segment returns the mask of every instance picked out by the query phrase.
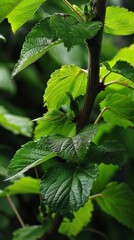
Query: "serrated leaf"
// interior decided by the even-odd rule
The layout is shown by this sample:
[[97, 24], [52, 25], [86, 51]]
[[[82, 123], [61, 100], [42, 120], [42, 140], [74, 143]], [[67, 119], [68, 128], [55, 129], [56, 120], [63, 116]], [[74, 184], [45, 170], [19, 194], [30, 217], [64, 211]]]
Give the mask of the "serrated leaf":
[[134, 229], [134, 195], [127, 185], [123, 183], [120, 184], [116, 182], [111, 182], [113, 183], [108, 184], [105, 190], [101, 193], [101, 197], [97, 198], [96, 200], [102, 210], [113, 217], [118, 221], [124, 225], [132, 229]]
[[[108, 62], [104, 62], [103, 65], [106, 67], [101, 67], [100, 69], [100, 73], [102, 77], [106, 75], [109, 72], [107, 71], [112, 71], [112, 67], [119, 61], [123, 62], [127, 62], [127, 64], [134, 66], [134, 44], [133, 44], [128, 47], [122, 48], [116, 55], [112, 60], [107, 63]], [[131, 80], [127, 79], [130, 78], [130, 76], [132, 80], [133, 78], [133, 73], [129, 74], [128, 74], [126, 70], [122, 70], [123, 72], [123, 74], [122, 75], [118, 74], [119, 72], [118, 73], [112, 72], [106, 77], [105, 83], [108, 83], [113, 81], [117, 84], [116, 85], [114, 84], [110, 85], [110, 87], [116, 90], [124, 88], [123, 87], [123, 86], [127, 87], [131, 89], [134, 89], [134, 84]], [[131, 67], [131, 71], [133, 71], [133, 67]], [[123, 76], [127, 76], [125, 77]], [[118, 85], [118, 89], [117, 87]], [[128, 76], [128, 78], [127, 77]]]
[[70, 214], [72, 214], [72, 212], [76, 211], [86, 203], [90, 194], [92, 187], [93, 182], [96, 178], [98, 173], [98, 170], [97, 165], [88, 163], [86, 164], [78, 167], [74, 165], [66, 164], [60, 164], [54, 167], [55, 168], [50, 168], [47, 173], [44, 177], [41, 182], [41, 190], [42, 198], [45, 199], [46, 203], [50, 209], [54, 212], [58, 212], [63, 215], [70, 217]]
[[1, 8], [0, 15], [0, 22], [1, 22], [6, 18], [8, 18], [8, 20], [11, 24], [14, 32], [26, 22], [31, 18], [42, 3], [46, 1], [47, 0], [29, 0], [31, 1], [23, 0], [1, 0], [0, 5], [0, 10]]
[[101, 65], [106, 67], [107, 70], [111, 72], [111, 67], [109, 63], [107, 62], [103, 62]]
[[50, 16], [49, 16], [40, 21], [37, 25], [34, 26], [27, 36], [22, 49], [20, 58], [13, 71], [12, 76], [14, 76], [19, 72], [38, 59], [52, 47], [62, 42], [59, 40], [58, 39], [55, 32], [51, 29], [50, 24]]
[[45, 232], [46, 231], [46, 227], [44, 226], [25, 226], [25, 227], [18, 229], [13, 233], [13, 240], [36, 240], [41, 238]]
[[15, 182], [8, 186], [4, 189], [2, 195], [0, 192], [0, 196], [12, 195], [21, 194], [39, 194], [40, 190], [40, 179], [35, 179], [31, 177], [23, 177], [19, 179], [15, 181]]
[[64, 137], [60, 135], [56, 135], [48, 137], [46, 140], [45, 144], [49, 151], [56, 153], [57, 155], [58, 156], [68, 161], [70, 161], [78, 163], [82, 162], [86, 159], [88, 151], [89, 151], [89, 146], [91, 142], [97, 133], [98, 127], [97, 125], [90, 125], [86, 127], [80, 132], [80, 133], [73, 137]]
[[74, 99], [79, 96], [85, 94], [87, 82], [87, 72], [86, 72], [80, 68], [74, 65], [69, 65], [71, 66], [64, 65], [58, 70], [57, 70], [53, 73], [52, 74], [50, 79], [48, 82], [47, 89], [46, 87], [44, 98], [45, 104], [49, 110], [56, 109], [58, 109], [62, 106], [60, 105], [69, 104], [70, 101], [69, 98], [66, 93], [67, 91], [71, 93]]
[[104, 120], [108, 122], [113, 125], [116, 125], [124, 127], [134, 126], [134, 101], [132, 95], [133, 94], [128, 94], [127, 96], [119, 93], [114, 93], [116, 94], [110, 94], [100, 103], [101, 109], [101, 110], [105, 108], [103, 107], [107, 107], [107, 109], [104, 113], [103, 116]]
[[113, 67], [112, 66], [111, 71], [119, 74], [130, 80], [132, 80], [134, 83], [134, 67], [127, 62], [125, 61], [119, 61], [121, 60], [117, 61]]
[[125, 8], [110, 6], [112, 7], [107, 7], [106, 14], [105, 26], [104, 31], [107, 33], [115, 35], [126, 35], [133, 34], [134, 32], [133, 25], [134, 27], [134, 13]]
[[32, 133], [33, 122], [28, 118], [27, 117], [19, 116], [8, 113], [7, 109], [3, 108], [5, 107], [0, 106], [0, 125], [5, 128], [9, 130], [15, 134], [21, 134], [28, 137], [31, 137]]
[[101, 28], [102, 27], [102, 23], [98, 21], [84, 22], [82, 22], [78, 21], [78, 19], [72, 16], [65, 14], [56, 14], [51, 17], [51, 24], [54, 30], [55, 28], [56, 30], [57, 35], [64, 43], [65, 47], [67, 47], [68, 51], [74, 46], [80, 44], [84, 44], [86, 40], [94, 37]]
[[59, 231], [59, 232], [69, 237], [74, 236], [75, 236], [90, 222], [92, 217], [93, 205], [91, 201], [88, 201], [84, 206], [84, 207], [79, 209], [79, 211], [74, 213], [74, 218], [72, 222], [70, 222], [66, 217], [62, 222], [60, 226]]
[[36, 166], [56, 156], [56, 154], [54, 153], [49, 152], [51, 151], [46, 150], [44, 142], [44, 138], [42, 138], [36, 141], [31, 141], [22, 146], [22, 148], [16, 152], [8, 167], [8, 176], [9, 174], [8, 180], [17, 176], [27, 171], [31, 168]]
[[51, 110], [53, 111], [47, 111], [49, 112], [45, 113], [43, 117], [37, 121], [37, 125], [35, 129], [34, 135], [37, 140], [39, 138], [46, 135], [50, 135], [59, 134], [65, 136], [74, 136], [76, 131], [76, 127], [75, 125], [68, 116], [64, 113], [60, 111], [56, 110]]
[[103, 64], [107, 69], [108, 71], [116, 73], [121, 75], [130, 80], [134, 82], [134, 67], [128, 63], [129, 62], [118, 60], [120, 61], [117, 61], [113, 67], [110, 67], [109, 63], [107, 62], [103, 63]]
[[90, 162], [93, 162], [99, 164], [102, 162], [109, 165], [110, 164], [112, 164], [122, 166], [124, 163], [126, 150], [124, 146], [118, 142], [116, 141], [105, 141], [103, 144], [99, 145], [98, 146], [93, 143], [89, 146], [88, 154]]

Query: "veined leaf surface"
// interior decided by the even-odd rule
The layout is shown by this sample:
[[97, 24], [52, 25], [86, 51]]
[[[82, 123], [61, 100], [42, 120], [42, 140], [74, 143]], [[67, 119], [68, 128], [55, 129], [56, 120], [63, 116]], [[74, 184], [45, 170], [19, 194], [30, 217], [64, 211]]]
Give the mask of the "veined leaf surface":
[[37, 25], [34, 26], [27, 36], [22, 49], [20, 58], [13, 71], [12, 76], [16, 75], [16, 74], [29, 65], [34, 62], [39, 58], [52, 47], [60, 42], [61, 42], [57, 37], [55, 32], [51, 29], [50, 22], [50, 16], [49, 16], [40, 21]]
[[130, 11], [129, 11], [125, 8], [110, 6], [111, 7], [107, 7], [106, 15], [105, 26], [104, 31], [107, 33], [115, 35], [126, 35], [133, 34], [134, 32], [134, 27], [133, 29], [134, 23], [134, 13]]
[[12, 29], [14, 32], [26, 22], [31, 18], [42, 3], [46, 1], [47, 0], [29, 0], [31, 1], [23, 0], [1, 0], [0, 3], [0, 22], [1, 22], [6, 18], [8, 18], [8, 21], [11, 23]]
[[12, 195], [21, 194], [39, 194], [40, 190], [39, 192], [40, 181], [39, 179], [35, 179], [31, 177], [23, 177], [17, 180], [13, 183], [5, 188], [0, 194], [0, 196]]
[[36, 166], [56, 156], [56, 154], [46, 150], [44, 142], [44, 138], [41, 138], [41, 139], [37, 141], [33, 141], [29, 142], [24, 145], [23, 145], [21, 149], [17, 151], [10, 163], [8, 167], [8, 175], [9, 175], [8, 179], [10, 179], [15, 177], [27, 171], [31, 168]]
[[80, 133], [73, 137], [64, 137], [60, 135], [56, 135], [48, 137], [46, 140], [45, 144], [49, 151], [56, 153], [57, 155], [58, 156], [68, 161], [79, 163], [84, 162], [82, 161], [86, 160], [87, 154], [89, 150], [89, 146], [91, 142], [97, 133], [98, 127], [97, 125], [90, 125], [86, 127], [80, 132]]
[[68, 116], [64, 113], [60, 111], [56, 110], [51, 110], [44, 114], [42, 118], [38, 120], [37, 121], [37, 125], [35, 129], [34, 135], [37, 140], [39, 138], [46, 135], [50, 135], [59, 134], [65, 136], [74, 136], [76, 131], [76, 127], [75, 125]]
[[51, 17], [51, 24], [54, 30], [55, 28], [56, 30], [57, 36], [62, 40], [65, 46], [69, 50], [74, 46], [80, 44], [85, 44], [85, 42], [86, 40], [94, 37], [101, 28], [102, 27], [102, 23], [98, 21], [82, 22], [78, 21], [78, 19], [72, 16], [65, 14], [56, 14]]
[[134, 67], [128, 63], [129, 62], [118, 60], [120, 61], [117, 61], [113, 67], [109, 67], [111, 66], [107, 63], [104, 63], [104, 64], [108, 71], [109, 70], [111, 72], [113, 72], [121, 75], [130, 80], [134, 82]]
[[9, 130], [15, 134], [19, 134], [29, 137], [31, 137], [32, 133], [33, 122], [28, 118], [26, 118], [28, 117], [18, 116], [10, 113], [2, 106], [0, 106], [0, 125], [5, 128]]
[[57, 167], [50, 168], [47, 173], [44, 177], [41, 182], [41, 193], [43, 198], [50, 209], [54, 212], [60, 212], [61, 214], [71, 218], [74, 211], [76, 211], [86, 203], [90, 194], [90, 192], [92, 188], [93, 182], [96, 178], [98, 173], [98, 169], [97, 165], [93, 164], [86, 163], [85, 165], [77, 166], [65, 163], [66, 164], [58, 164]]
[[52, 74], [45, 91], [44, 98], [45, 104], [49, 110], [55, 109], [59, 109], [62, 105], [67, 104], [69, 104], [70, 101], [68, 95], [65, 93], [67, 92], [71, 92], [71, 93], [74, 99], [75, 98], [81, 95], [84, 95], [86, 90], [87, 78], [87, 72], [86, 72], [80, 68], [75, 65], [69, 65], [71, 66], [64, 65], [58, 70], [57, 70], [53, 73]]
[[108, 214], [115, 218], [115, 219], [124, 225], [132, 229], [134, 229], [134, 203], [133, 205], [134, 199], [134, 194], [129, 188], [126, 184], [122, 183], [120, 184], [116, 182], [113, 182], [107, 185], [107, 186], [101, 194], [101, 196], [96, 199], [98, 204], [103, 211]]
[[127, 96], [124, 94], [117, 93], [113, 94], [109, 94], [100, 104], [101, 108], [101, 110], [105, 108], [103, 107], [107, 107], [107, 109], [104, 113], [103, 116], [104, 120], [108, 122], [113, 125], [116, 125], [124, 127], [134, 126], [134, 102], [132, 94], [129, 93]]
[[13, 240], [36, 240], [41, 238], [47, 229], [49, 225], [47, 224], [44, 226], [40, 225], [34, 226], [26, 226], [22, 228], [16, 230], [13, 234]]
[[[129, 88], [134, 89], [133, 75], [134, 59], [134, 44], [133, 44], [128, 47], [125, 47], [120, 50], [119, 51], [112, 60], [111, 59], [108, 63], [110, 66], [110, 71], [112, 71], [107, 77], [105, 80], [106, 83], [112, 82], [113, 81], [118, 83], [121, 85], [118, 85], [118, 89], [120, 89], [125, 88], [122, 86], [125, 86]], [[106, 66], [100, 68], [100, 73], [102, 77], [106, 75], [107, 74], [109, 70], [106, 69]], [[126, 66], [126, 65], [127, 64], [129, 68], [129, 70], [128, 72], [126, 67], [123, 70], [122, 65], [122, 64]], [[116, 85], [112, 84], [110, 87], [117, 90], [117, 83]], [[114, 66], [116, 67], [113, 71], [111, 70]], [[123, 63], [120, 65], [120, 62], [124, 62]], [[117, 63], [118, 65], [115, 64]], [[128, 63], [124, 63], [126, 62]], [[121, 72], [122, 70], [122, 74]], [[130, 79], [132, 80], [129, 80]]]
[[99, 145], [98, 146], [93, 143], [89, 146], [88, 157], [89, 155], [89, 161], [95, 163], [99, 164], [103, 162], [104, 163], [109, 165], [110, 164], [122, 166], [124, 163], [126, 150], [124, 146], [125, 145], [123, 145], [116, 141], [105, 141], [103, 144]]

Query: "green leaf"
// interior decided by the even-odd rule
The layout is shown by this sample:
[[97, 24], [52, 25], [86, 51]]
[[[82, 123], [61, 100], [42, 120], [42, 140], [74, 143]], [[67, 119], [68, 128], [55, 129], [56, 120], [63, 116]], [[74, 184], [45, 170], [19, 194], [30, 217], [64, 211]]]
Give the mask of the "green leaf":
[[108, 122], [113, 125], [116, 125], [124, 127], [134, 126], [134, 102], [132, 94], [128, 94], [127, 96], [119, 93], [114, 93], [116, 94], [110, 94], [101, 102], [100, 107], [101, 105], [101, 110], [105, 108], [103, 107], [107, 107], [107, 109], [104, 113], [103, 116], [104, 120]]
[[103, 191], [106, 186], [114, 176], [119, 168], [117, 167], [119, 166], [111, 165], [113, 164], [107, 165], [103, 163], [101, 163], [98, 168], [99, 170], [99, 174], [96, 181], [95, 181], [93, 186], [92, 193], [93, 195], [98, 193], [99, 192]]
[[13, 234], [13, 240], [34, 240], [41, 239], [41, 238], [45, 232], [46, 231], [46, 227], [44, 226], [27, 226], [16, 230]]
[[117, 73], [123, 76], [128, 79], [133, 81], [134, 83], [134, 67], [128, 63], [129, 62], [119, 60], [119, 62], [118, 60], [112, 68], [111, 68], [109, 64], [108, 63], [104, 63], [104, 64], [108, 71], [109, 70], [111, 72]]
[[128, 79], [132, 80], [134, 83], [134, 67], [127, 62], [123, 61], [117, 61], [115, 65], [111, 68], [112, 72], [118, 73], [119, 74], [127, 78]]
[[56, 110], [51, 110], [44, 114], [43, 118], [42, 118], [37, 121], [37, 125], [35, 129], [34, 135], [36, 139], [40, 138], [41, 136], [50, 135], [59, 134], [65, 136], [74, 136], [76, 131], [76, 127], [75, 125], [68, 116], [64, 113], [60, 111]]
[[89, 146], [91, 142], [97, 133], [98, 127], [97, 125], [90, 125], [86, 127], [85, 127], [80, 133], [73, 137], [64, 137], [60, 135], [56, 135], [48, 137], [46, 140], [45, 144], [49, 151], [56, 153], [57, 155], [58, 156], [68, 161], [70, 161], [78, 163], [82, 162], [86, 159], [89, 148]]
[[0, 65], [0, 90], [2, 90], [12, 94], [16, 93], [16, 89], [15, 85], [13, 81], [11, 81], [11, 78], [10, 73], [8, 68], [3, 65]]
[[[9, 164], [9, 160], [11, 152], [11, 148], [10, 145], [8, 145], [0, 144], [0, 177], [2, 180], [1, 176], [4, 178], [8, 177], [7, 176], [7, 167]], [[2, 188], [2, 184], [0, 184], [0, 185]]]
[[35, 12], [44, 1], [45, 3], [45, 0], [30, 0], [29, 2], [26, 0], [1, 0], [0, 5], [0, 10], [1, 8], [0, 15], [0, 22], [1, 22], [6, 18], [8, 18], [8, 20], [11, 24], [12, 25], [12, 29], [14, 32], [26, 22], [33, 16]]
[[4, 166], [0, 166], [0, 176], [7, 177], [7, 171], [5, 167]]
[[[131, 64], [130, 65], [134, 66], [134, 44], [133, 44], [128, 47], [122, 48], [111, 61], [103, 63], [103, 65], [106, 67], [101, 67], [100, 69], [100, 73], [102, 77], [106, 75], [109, 72], [107, 71], [112, 71], [107, 77], [105, 81], [105, 83], [108, 83], [113, 81], [117, 84], [116, 85], [114, 84], [110, 85], [110, 88], [115, 89], [116, 91], [121, 89], [125, 86], [131, 89], [134, 89], [133, 74], [134, 73], [129, 73], [128, 75], [127, 68], [125, 67], [126, 69], [120, 69], [120, 61], [123, 62], [127, 62], [127, 64]], [[114, 73], [116, 72], [111, 70], [116, 63], [117, 62], [119, 62], [119, 65], [116, 66], [119, 67], [118, 73]], [[131, 67], [128, 65], [129, 69], [129, 71], [133, 71], [132, 67]], [[120, 76], [121, 72], [122, 70], [122, 76], [121, 74]], [[131, 80], [127, 79], [130, 78], [131, 78]], [[127, 77], [122, 77], [125, 76]], [[119, 72], [120, 74], [118, 74]]]
[[110, 164], [112, 164], [122, 166], [124, 163], [126, 150], [124, 146], [118, 142], [116, 141], [105, 141], [102, 145], [98, 145], [98, 146], [93, 143], [89, 146], [88, 154], [90, 161], [91, 162], [96, 163], [98, 164], [102, 162], [109, 165]]
[[63, 66], [58, 70], [57, 70], [53, 73], [52, 74], [50, 79], [48, 82], [47, 89], [46, 87], [44, 98], [45, 104], [49, 110], [55, 109], [59, 109], [62, 105], [68, 104], [69, 106], [70, 101], [68, 95], [67, 97], [66, 91], [71, 92], [72, 95], [74, 99], [79, 96], [85, 94], [87, 81], [87, 72], [86, 72], [80, 68], [74, 65], [66, 66], [67, 65]]
[[50, 24], [50, 17], [47, 17], [42, 20], [36, 25], [34, 26], [27, 36], [22, 49], [20, 58], [13, 71], [12, 76], [14, 76], [19, 72], [34, 62], [38, 59], [44, 54], [52, 47], [57, 44], [61, 43], [62, 42], [58, 40], [56, 35], [54, 31], [51, 29]]
[[41, 191], [42, 197], [46, 202], [46, 203], [50, 209], [54, 212], [58, 212], [63, 215], [70, 217], [73, 212], [76, 211], [86, 203], [89, 197], [91, 189], [92, 189], [93, 182], [96, 178], [98, 173], [98, 168], [96, 164], [90, 164], [88, 163], [84, 165], [78, 166], [73, 165], [65, 163], [66, 164], [60, 164], [54, 167], [49, 169], [47, 173], [44, 177], [41, 182]]
[[115, 35], [126, 35], [133, 34], [134, 32], [133, 28], [134, 24], [134, 13], [130, 11], [129, 11], [125, 8], [123, 8], [111, 6], [112, 7], [107, 7], [106, 15], [105, 26], [104, 31], [107, 33]]
[[11, 131], [15, 134], [21, 134], [28, 137], [31, 137], [32, 133], [33, 122], [29, 119], [30, 118], [15, 115], [8, 113], [8, 111], [4, 108], [1, 106], [0, 107], [0, 125], [5, 128]]
[[31, 177], [23, 177], [19, 179], [15, 181], [15, 182], [4, 189], [2, 194], [0, 194], [0, 196], [12, 195], [21, 194], [39, 194], [40, 190], [39, 187], [40, 189], [40, 181], [39, 179], [35, 179]]
[[60, 226], [59, 231], [61, 233], [69, 237], [74, 236], [75, 236], [90, 222], [92, 217], [93, 205], [91, 201], [88, 201], [84, 206], [83, 208], [80, 208], [78, 212], [74, 213], [74, 218], [72, 222], [70, 222], [66, 217], [63, 221]]
[[70, 16], [66, 14], [56, 14], [51, 17], [51, 24], [54, 30], [55, 28], [56, 30], [57, 35], [64, 43], [65, 47], [67, 47], [68, 51], [74, 46], [80, 44], [85, 44], [85, 42], [86, 40], [94, 37], [101, 28], [103, 23], [95, 21], [86, 22], [82, 22], [78, 21], [78, 19], [72, 16]]
[[46, 150], [44, 142], [45, 142], [43, 137], [39, 140], [35, 141], [31, 141], [22, 146], [22, 148], [16, 152], [8, 167], [8, 173], [9, 177], [8, 180], [17, 176], [27, 171], [31, 168], [36, 166], [56, 156], [56, 154], [49, 152], [51, 151]]
[[133, 66], [134, 66], [134, 44], [132, 44], [128, 47], [125, 47], [120, 50], [119, 51], [115, 56], [110, 62], [111, 67], [112, 66], [119, 60], [123, 61], [127, 61], [129, 63]]
[[97, 198], [97, 202], [103, 211], [115, 218], [118, 221], [124, 225], [132, 229], [134, 229], [134, 195], [127, 185], [123, 183], [120, 184], [116, 182], [111, 182], [113, 183], [108, 184], [105, 190], [101, 193], [101, 197]]

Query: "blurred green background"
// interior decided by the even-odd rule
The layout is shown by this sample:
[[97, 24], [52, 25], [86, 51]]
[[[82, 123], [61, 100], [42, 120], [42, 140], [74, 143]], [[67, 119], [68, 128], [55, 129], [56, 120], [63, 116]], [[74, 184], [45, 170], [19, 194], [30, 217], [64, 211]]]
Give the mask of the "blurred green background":
[[[48, 80], [52, 72], [60, 67], [64, 64], [69, 64], [73, 63], [83, 68], [87, 68], [87, 51], [86, 47], [80, 46], [75, 47], [68, 53], [64, 47], [65, 46], [57, 46], [31, 66], [21, 72], [12, 81], [10, 77], [13, 68], [19, 57], [23, 42], [27, 34], [30, 30], [41, 18], [53, 13], [69, 11], [64, 5], [62, 0], [57, 1], [53, 0], [49, 0], [43, 4], [32, 19], [18, 30], [14, 35], [9, 24], [6, 19], [0, 26], [0, 33], [6, 38], [6, 42], [0, 40], [0, 106], [6, 108], [10, 113], [31, 118], [32, 119], [40, 117], [46, 110], [43, 106], [43, 94]], [[104, 239], [104, 236], [98, 235], [94, 232], [92, 232], [90, 228], [103, 232], [112, 240], [134, 240], [134, 233], [130, 230], [118, 223], [110, 217], [100, 211], [99, 207], [95, 206], [95, 212], [93, 216], [93, 220], [86, 230], [77, 237], [77, 240], [84, 239], [98, 240]], [[107, 132], [103, 131], [98, 142], [100, 142], [107, 138], [114, 138], [119, 140], [124, 143], [128, 151], [128, 162], [118, 173], [114, 179], [128, 183], [131, 189], [134, 191], [133, 171], [134, 153], [134, 130], [116, 127]], [[5, 169], [17, 149], [23, 144], [30, 140], [28, 137], [20, 135], [16, 135], [10, 131], [0, 126], [0, 161]], [[37, 215], [38, 213], [39, 197], [35, 195], [21, 195], [12, 197], [12, 198], [26, 224], [38, 224]], [[0, 198], [0, 240], [11, 240], [13, 231], [20, 227], [20, 226], [9, 205], [6, 198]], [[108, 35], [104, 35], [101, 58], [102, 61], [109, 60], [124, 46], [129, 46], [133, 41], [133, 36], [120, 37], [114, 36], [106, 34]], [[134, 0], [114, 0], [109, 2], [109, 4], [124, 6], [130, 10], [134, 10]], [[5, 177], [0, 174], [0, 190], [10, 183], [3, 181]], [[32, 170], [27, 173], [35, 177], [35, 172]], [[86, 2], [83, 0], [79, 0], [79, 5], [80, 5]], [[77, 1], [69, 1], [77, 5]], [[118, 137], [116, 134], [118, 131]]]

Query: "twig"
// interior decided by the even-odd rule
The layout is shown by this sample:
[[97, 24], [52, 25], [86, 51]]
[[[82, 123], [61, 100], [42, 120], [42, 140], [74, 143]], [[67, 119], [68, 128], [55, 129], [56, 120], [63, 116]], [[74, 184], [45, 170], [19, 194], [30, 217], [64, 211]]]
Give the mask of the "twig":
[[109, 240], [109, 238], [103, 233], [95, 229], [90, 228], [86, 228], [85, 231], [89, 231], [98, 235], [102, 236], [105, 240]]
[[[38, 173], [37, 167], [34, 167], [36, 179], [37, 179], [39, 187], [40, 188], [39, 174]], [[40, 205], [42, 201], [41, 195], [40, 193], [39, 195]]]
[[72, 11], [77, 15], [80, 21], [84, 21], [84, 19], [79, 13], [67, 0], [63, 0], [64, 2], [71, 10]]
[[102, 194], [100, 193], [98, 194], [96, 194], [89, 197], [89, 200], [91, 200], [95, 199], [99, 197], [102, 197]]
[[111, 71], [109, 71], [102, 79], [101, 81], [104, 85], [105, 80], [111, 73]]
[[25, 225], [20, 215], [13, 202], [9, 195], [6, 195], [6, 197], [11, 207], [17, 218], [20, 223], [21, 226], [24, 227], [25, 227]]
[[95, 124], [97, 124], [100, 120], [105, 111], [109, 109], [109, 107], [107, 106], [105, 107], [104, 107], [96, 119], [94, 123]]

